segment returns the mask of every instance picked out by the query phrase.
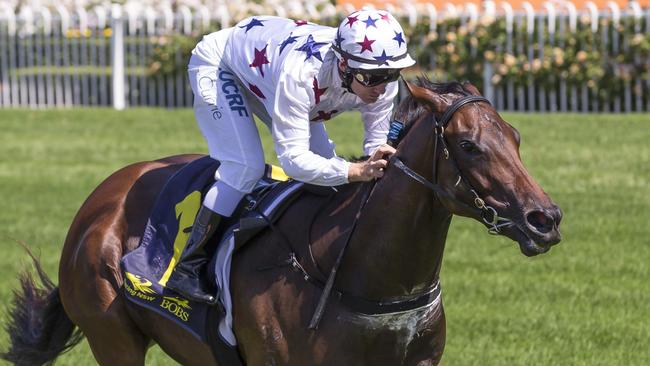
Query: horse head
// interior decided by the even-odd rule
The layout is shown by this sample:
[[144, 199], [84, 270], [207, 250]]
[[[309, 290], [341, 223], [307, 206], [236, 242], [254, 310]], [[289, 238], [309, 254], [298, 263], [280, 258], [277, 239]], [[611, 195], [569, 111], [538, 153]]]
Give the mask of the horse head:
[[[450, 213], [473, 218], [486, 225], [490, 233], [503, 235], [517, 242], [522, 253], [529, 256], [545, 253], [562, 239], [559, 229], [562, 212], [527, 171], [521, 160], [519, 152], [520, 136], [517, 130], [505, 121], [475, 87], [468, 82], [439, 84], [420, 77], [417, 84], [407, 83], [412, 96], [401, 103], [396, 112], [396, 118], [407, 122], [404, 140], [400, 144], [393, 160], [412, 177], [418, 177], [434, 191], [434, 195]], [[413, 164], [411, 168], [400, 162], [400, 155]], [[424, 148], [429, 154], [421, 154]], [[417, 172], [426, 173], [420, 176]]]

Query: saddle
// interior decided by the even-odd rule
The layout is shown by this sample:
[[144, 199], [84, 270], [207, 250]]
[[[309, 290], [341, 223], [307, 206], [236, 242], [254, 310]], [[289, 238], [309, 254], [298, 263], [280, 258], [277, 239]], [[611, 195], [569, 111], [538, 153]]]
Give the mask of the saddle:
[[242, 364], [236, 349], [236, 341], [232, 328], [232, 303], [229, 289], [230, 267], [233, 253], [278, 219], [287, 208], [306, 190], [313, 193], [323, 189], [288, 179], [280, 168], [267, 165], [265, 174], [251, 194], [245, 196], [232, 217], [223, 223], [220, 232], [211, 239], [211, 247], [218, 247], [209, 265], [208, 279], [219, 289], [219, 306], [212, 306], [186, 299], [164, 287], [187, 239], [192, 222], [187, 222], [187, 217], [194, 217], [200, 206], [204, 196], [214, 181], [214, 174], [220, 163], [207, 156], [187, 164], [169, 179], [160, 193], [149, 217], [145, 231], [138, 247], [123, 257], [121, 267], [125, 279], [123, 287], [126, 298], [173, 321], [202, 341], [210, 344], [216, 359], [228, 365]]

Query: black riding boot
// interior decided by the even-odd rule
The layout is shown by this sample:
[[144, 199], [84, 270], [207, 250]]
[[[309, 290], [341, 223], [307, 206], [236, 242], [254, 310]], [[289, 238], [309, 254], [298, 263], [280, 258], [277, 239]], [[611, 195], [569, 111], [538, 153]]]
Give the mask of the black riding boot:
[[221, 216], [202, 205], [195, 219], [190, 236], [177, 264], [165, 286], [186, 298], [195, 301], [207, 303], [213, 305], [217, 303], [217, 297], [206, 289], [205, 279], [200, 276], [204, 274], [205, 267], [210, 259], [206, 245], [210, 238], [217, 228], [221, 220]]

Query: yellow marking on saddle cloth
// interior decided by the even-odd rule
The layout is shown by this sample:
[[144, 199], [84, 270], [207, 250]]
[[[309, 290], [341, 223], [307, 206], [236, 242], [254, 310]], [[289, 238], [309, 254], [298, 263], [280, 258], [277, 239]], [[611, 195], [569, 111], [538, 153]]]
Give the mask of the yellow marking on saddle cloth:
[[273, 165], [269, 165], [270, 167], [270, 178], [274, 180], [281, 181], [287, 181], [289, 178], [286, 174], [281, 167]]
[[[194, 191], [189, 194], [180, 202], [175, 207], [176, 217], [179, 223], [177, 232], [173, 246], [173, 256], [167, 268], [158, 283], [164, 287], [178, 262], [191, 233], [189, 229], [193, 226], [195, 218], [201, 205], [201, 193], [198, 191]], [[278, 181], [287, 181], [289, 178], [282, 169], [283, 168], [273, 165], [269, 165], [270, 169], [267, 169], [267, 174], [270, 175], [270, 178]]]
[[152, 285], [151, 281], [144, 279], [140, 276], [125, 271], [126, 278], [131, 282], [132, 288], [144, 294], [155, 293], [155, 291], [149, 287]]
[[198, 191], [193, 191], [175, 206], [176, 217], [179, 223], [177, 233], [173, 245], [174, 249], [173, 256], [166, 270], [158, 283], [163, 286], [165, 286], [174, 269], [189, 238], [191, 232], [189, 229], [193, 226], [195, 218], [201, 205], [201, 193]]
[[185, 299], [181, 300], [180, 298], [176, 297], [170, 297], [164, 296], [164, 300], [165, 298], [166, 300], [174, 303], [183, 308], [191, 310], [192, 309], [190, 305], [189, 304], [189, 300]]

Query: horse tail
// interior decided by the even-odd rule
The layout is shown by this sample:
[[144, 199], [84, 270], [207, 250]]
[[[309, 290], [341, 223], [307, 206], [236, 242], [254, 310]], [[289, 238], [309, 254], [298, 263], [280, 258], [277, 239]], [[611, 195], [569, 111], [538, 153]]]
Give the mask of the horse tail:
[[28, 248], [23, 245], [33, 260], [41, 285], [37, 284], [30, 272], [26, 271], [20, 277], [21, 287], [14, 291], [14, 297], [5, 328], [10, 338], [10, 348], [5, 352], [0, 353], [0, 358], [17, 365], [40, 365], [51, 364], [60, 355], [69, 350], [82, 341], [84, 336], [67, 315], [63, 307], [59, 293], [59, 288], [48, 278], [39, 261]]

